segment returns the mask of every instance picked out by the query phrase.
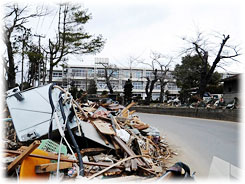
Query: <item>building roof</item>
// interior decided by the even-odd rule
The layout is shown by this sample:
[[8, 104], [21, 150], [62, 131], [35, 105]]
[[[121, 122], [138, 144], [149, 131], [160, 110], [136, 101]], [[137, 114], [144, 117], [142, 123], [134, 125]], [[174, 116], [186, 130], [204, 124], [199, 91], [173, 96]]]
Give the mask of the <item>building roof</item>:
[[241, 74], [236, 74], [232, 76], [221, 80], [221, 82], [231, 81], [236, 80], [238, 80], [239, 79]]

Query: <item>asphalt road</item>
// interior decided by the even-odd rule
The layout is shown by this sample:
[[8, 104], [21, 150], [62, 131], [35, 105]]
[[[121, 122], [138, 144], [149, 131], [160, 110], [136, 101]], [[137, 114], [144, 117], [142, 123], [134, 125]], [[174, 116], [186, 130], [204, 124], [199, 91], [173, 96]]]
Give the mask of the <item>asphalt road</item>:
[[[164, 115], [151, 114], [145, 113], [137, 113], [142, 121], [151, 125], [157, 128], [161, 131], [162, 136], [166, 136], [166, 138], [171, 148], [179, 154], [173, 158], [171, 162], [181, 161], [187, 164], [190, 168], [191, 172], [196, 171], [196, 178], [208, 178], [210, 175], [210, 169], [213, 165], [215, 158], [222, 161], [222, 163], [228, 163], [236, 167], [240, 168], [240, 135], [241, 123], [201, 119], [184, 117]], [[221, 163], [220, 165], [221, 168], [223, 167]], [[215, 169], [216, 171], [220, 169]]]

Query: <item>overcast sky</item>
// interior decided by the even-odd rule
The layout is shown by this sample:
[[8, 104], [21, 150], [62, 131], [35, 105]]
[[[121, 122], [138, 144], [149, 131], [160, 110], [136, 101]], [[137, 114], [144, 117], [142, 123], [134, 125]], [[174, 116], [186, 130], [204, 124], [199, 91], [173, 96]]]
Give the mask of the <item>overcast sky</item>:
[[[85, 28], [89, 33], [97, 35], [101, 33], [106, 40], [105, 46], [102, 52], [96, 55], [88, 56], [73, 56], [69, 58], [71, 64], [93, 64], [95, 57], [109, 58], [110, 63], [116, 64], [119, 66], [129, 66], [129, 57], [139, 57], [146, 62], [150, 60], [149, 56], [151, 51], [155, 51], [175, 58], [176, 63], [180, 62], [181, 57], [177, 57], [179, 54], [185, 43], [181, 38], [184, 37], [194, 37], [198, 30], [209, 36], [217, 32], [230, 35], [229, 43], [235, 45], [239, 44], [242, 49], [244, 45], [243, 34], [245, 30], [243, 26], [242, 21], [244, 7], [241, 0], [236, 0], [229, 1], [221, 0], [200, 0], [196, 1], [184, 0], [130, 0], [83, 0], [81, 1], [71, 1], [80, 3], [92, 13], [93, 19], [86, 24]], [[49, 34], [56, 25], [57, 15], [56, 11], [52, 11], [54, 12], [44, 19], [37, 20], [33, 23], [33, 27], [36, 33], [45, 34], [47, 39], [50, 35]], [[235, 63], [225, 68], [229, 71], [236, 72], [244, 72], [244, 64]], [[63, 1], [39, 1], [39, 4], [55, 8], [55, 4]], [[243, 55], [239, 59], [243, 62]], [[84, 60], [80, 63], [78, 60]], [[221, 40], [216, 43], [220, 44]], [[214, 42], [213, 38], [209, 37]]]
[[[91, 32], [101, 33], [107, 40], [104, 50], [96, 56], [101, 57], [109, 57], [110, 62], [114, 62], [127, 65], [130, 56], [138, 57], [139, 56], [147, 61], [151, 51], [157, 51], [163, 54], [176, 57], [185, 43], [181, 38], [184, 37], [194, 37], [198, 29], [208, 35], [218, 32], [222, 34], [230, 34], [230, 38], [229, 42], [232, 44], [242, 44], [242, 36], [244, 32], [242, 25], [242, 11], [244, 10], [241, 1], [219, 1], [215, 0], [209, 1], [187, 1], [189, 0], [181, 1], [159, 1], [155, 0], [141, 1], [89, 1], [83, 1], [85, 6], [93, 13], [93, 18], [86, 28]], [[233, 71], [238, 71], [240, 68], [237, 64], [229, 68]], [[222, 41], [219, 39], [218, 44]]]

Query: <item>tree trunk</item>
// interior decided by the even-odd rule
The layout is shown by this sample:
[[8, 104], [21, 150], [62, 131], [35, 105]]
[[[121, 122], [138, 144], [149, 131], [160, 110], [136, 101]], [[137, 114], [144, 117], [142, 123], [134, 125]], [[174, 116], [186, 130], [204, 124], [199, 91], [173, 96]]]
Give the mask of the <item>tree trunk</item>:
[[165, 84], [164, 83], [163, 85], [161, 81], [161, 85], [160, 95], [159, 102], [162, 103], [163, 103], [163, 99], [164, 93]]
[[53, 71], [53, 66], [51, 61], [50, 62], [49, 76], [49, 83], [52, 83], [52, 79]]
[[147, 81], [145, 89], [146, 96], [145, 100], [145, 104], [148, 105], [149, 105], [151, 97], [149, 93], [149, 89], [150, 81], [149, 77], [145, 78], [147, 79]]
[[152, 99], [152, 92], [154, 88], [154, 84], [156, 83], [158, 79], [155, 79], [151, 81], [150, 84], [150, 89], [147, 94], [146, 100], [146, 104], [150, 104], [150, 103]]
[[13, 53], [11, 42], [8, 40], [6, 45], [7, 45], [8, 60], [8, 64], [9, 64], [7, 72], [8, 80], [7, 79], [8, 85], [8, 89], [14, 88], [16, 83], [15, 82], [16, 78], [15, 67]]
[[198, 94], [200, 98], [203, 98], [203, 96], [206, 90], [207, 82], [206, 78], [201, 78], [200, 84], [199, 85]]
[[106, 80], [106, 83], [108, 88], [110, 92], [110, 94], [114, 94], [112, 93], [114, 92], [110, 82], [109, 80]]

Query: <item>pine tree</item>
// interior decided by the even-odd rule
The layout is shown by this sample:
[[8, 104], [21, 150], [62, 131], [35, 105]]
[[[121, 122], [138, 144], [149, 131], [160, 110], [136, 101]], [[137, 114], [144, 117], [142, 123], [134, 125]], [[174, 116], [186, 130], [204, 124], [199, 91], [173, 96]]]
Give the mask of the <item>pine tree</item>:
[[132, 100], [132, 91], [134, 86], [132, 85], [132, 81], [129, 79], [128, 79], [125, 84], [124, 87], [124, 95], [125, 103], [127, 104], [131, 102]]
[[95, 80], [93, 80], [93, 79], [89, 81], [89, 85], [87, 93], [88, 91], [88, 94], [97, 94], [97, 86]]

